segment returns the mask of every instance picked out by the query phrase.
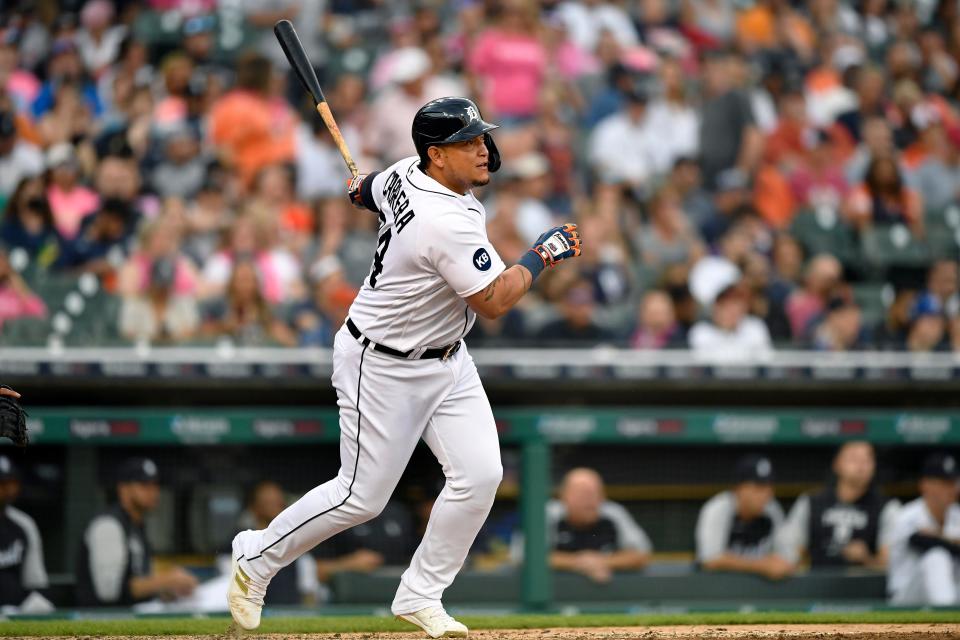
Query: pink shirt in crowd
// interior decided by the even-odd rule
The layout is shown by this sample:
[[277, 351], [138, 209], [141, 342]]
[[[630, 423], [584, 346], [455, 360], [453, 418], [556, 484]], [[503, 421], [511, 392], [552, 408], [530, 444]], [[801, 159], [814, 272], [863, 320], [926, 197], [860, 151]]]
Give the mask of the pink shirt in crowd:
[[99, 197], [95, 192], [87, 188], [78, 186], [68, 192], [61, 189], [57, 185], [53, 185], [48, 188], [47, 196], [53, 214], [55, 226], [64, 239], [71, 240], [76, 237], [83, 219], [99, 207]]
[[[191, 267], [187, 258], [181, 256], [177, 258], [174, 270], [173, 293], [188, 296], [194, 293], [198, 283], [196, 272]], [[150, 278], [152, 263], [151, 258], [143, 254], [137, 254], [131, 257], [131, 261], [136, 267], [138, 289], [141, 293], [147, 291], [150, 285]]]
[[537, 112], [540, 91], [547, 67], [547, 52], [535, 36], [507, 33], [491, 28], [479, 36], [469, 56], [468, 69], [482, 79], [485, 101], [496, 112], [489, 117], [502, 116], [532, 116]]
[[2, 286], [0, 290], [0, 327], [2, 327], [5, 321], [26, 317], [44, 317], [47, 312], [45, 305], [42, 300], [33, 294], [24, 295], [7, 286]]

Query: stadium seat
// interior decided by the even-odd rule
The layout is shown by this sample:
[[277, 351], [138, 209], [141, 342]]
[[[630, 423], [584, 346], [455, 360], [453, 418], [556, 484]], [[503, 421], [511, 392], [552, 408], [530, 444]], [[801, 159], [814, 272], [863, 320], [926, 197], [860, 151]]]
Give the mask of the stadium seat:
[[860, 238], [863, 257], [866, 262], [878, 276], [883, 276], [891, 267], [923, 267], [931, 261], [931, 253], [929, 245], [925, 242], [914, 237], [907, 227], [901, 224], [877, 225], [863, 231]]
[[829, 215], [808, 210], [804, 210], [797, 214], [792, 223], [790, 231], [809, 255], [821, 253], [828, 253], [838, 258], [846, 267], [858, 261], [858, 249], [853, 231], [840, 221], [837, 214]]

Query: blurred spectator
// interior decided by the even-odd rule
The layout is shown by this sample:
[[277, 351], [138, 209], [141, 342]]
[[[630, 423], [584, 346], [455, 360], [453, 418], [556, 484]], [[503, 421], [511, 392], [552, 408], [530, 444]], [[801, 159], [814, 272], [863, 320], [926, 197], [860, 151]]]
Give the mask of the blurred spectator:
[[763, 138], [756, 126], [749, 101], [734, 85], [732, 62], [729, 54], [712, 54], [704, 62], [705, 101], [702, 108], [700, 131], [700, 157], [706, 185], [710, 188], [715, 187], [721, 174], [732, 170], [748, 176], [752, 173], [761, 157], [763, 149]]
[[314, 215], [307, 206], [296, 199], [294, 170], [291, 165], [277, 165], [267, 166], [259, 172], [255, 179], [250, 209], [257, 212], [258, 218], [274, 228], [278, 228], [285, 247], [295, 254], [299, 254], [310, 239], [314, 224]]
[[699, 120], [696, 112], [689, 102], [687, 95], [683, 70], [679, 61], [667, 58], [661, 61], [659, 68], [660, 96], [649, 104], [646, 120], [650, 133], [650, 149], [655, 172], [661, 176], [667, 174], [679, 158], [696, 156], [698, 151], [699, 135]]
[[121, 43], [126, 35], [126, 26], [111, 24], [114, 16], [114, 5], [108, 0], [92, 0], [84, 5], [79, 16], [82, 28], [78, 30], [76, 38], [77, 44], [86, 69], [92, 76], [96, 77], [117, 58]]
[[38, 124], [38, 131], [44, 146], [66, 143], [71, 143], [81, 140], [92, 131], [93, 120], [89, 108], [84, 102], [78, 86], [72, 83], [64, 83], [55, 94], [53, 107], [40, 118]]
[[162, 144], [164, 148], [163, 158], [152, 171], [149, 182], [160, 197], [175, 196], [185, 198], [193, 198], [203, 186], [206, 177], [207, 161], [200, 153], [200, 147], [194, 131], [185, 124], [169, 126], [163, 137]]
[[21, 181], [7, 203], [0, 232], [0, 243], [11, 249], [16, 248], [24, 249], [31, 260], [43, 269], [48, 268], [58, 259], [61, 241], [48, 200], [43, 191], [43, 180], [38, 177], [29, 177]]
[[[264, 599], [265, 603], [269, 606], [310, 604], [315, 602], [320, 589], [314, 564], [309, 555], [305, 554], [292, 564], [280, 570], [271, 581]], [[249, 494], [245, 510], [240, 517], [240, 529], [263, 529], [286, 508], [287, 502], [283, 491], [277, 483], [272, 481], [261, 481], [255, 485]]]
[[466, 67], [476, 94], [481, 96], [482, 110], [494, 121], [506, 125], [526, 122], [536, 114], [540, 95], [547, 71], [547, 51], [537, 36], [538, 15], [535, 4], [524, 0], [504, 0], [500, 5], [495, 24], [480, 33], [469, 52]]
[[784, 534], [798, 552], [789, 558], [795, 563], [801, 554], [808, 554], [812, 568], [839, 566], [860, 566], [880, 570], [886, 570], [892, 527], [900, 506], [899, 501], [885, 498], [880, 492], [876, 482], [876, 460], [873, 446], [868, 441], [848, 441], [841, 446], [834, 457], [830, 482], [818, 492], [801, 495], [794, 504], [788, 516]]
[[960, 473], [956, 458], [947, 453], [932, 453], [924, 460], [919, 483], [920, 497], [904, 505], [894, 521], [890, 541], [890, 557], [887, 589], [891, 604], [902, 606], [956, 606], [960, 601], [960, 564], [960, 508], [957, 504]]
[[853, 185], [861, 183], [866, 178], [867, 172], [874, 158], [892, 156], [895, 152], [891, 127], [884, 118], [878, 116], [868, 118], [863, 125], [863, 138], [860, 144], [856, 147], [844, 166], [848, 184]]
[[159, 474], [156, 464], [148, 458], [128, 458], [116, 471], [116, 502], [91, 520], [82, 535], [76, 570], [76, 601], [79, 606], [127, 606], [156, 597], [170, 599], [190, 595], [197, 585], [197, 579], [182, 567], [174, 566], [162, 573], [153, 569], [153, 554], [144, 526], [144, 518], [157, 507], [160, 496]]
[[102, 200], [100, 208], [96, 213], [83, 219], [77, 236], [72, 241], [64, 240], [57, 265], [65, 269], [86, 271], [101, 275], [109, 273], [121, 262], [126, 251], [125, 246], [135, 231], [137, 216], [126, 201], [114, 198]]
[[797, 167], [790, 175], [790, 184], [797, 206], [804, 208], [824, 208], [838, 212], [848, 192], [848, 185], [843, 171], [838, 161], [839, 155], [835, 141], [829, 132], [821, 129], [808, 132], [809, 152], [805, 162]]
[[654, 144], [647, 114], [648, 88], [641, 79], [635, 78], [626, 95], [626, 103], [622, 109], [598, 123], [589, 140], [589, 160], [597, 181], [607, 184], [620, 184], [639, 193], [647, 187], [656, 170], [652, 151]]
[[5, 91], [13, 102], [15, 112], [20, 113], [27, 112], [40, 89], [40, 83], [37, 78], [29, 69], [19, 67], [20, 57], [16, 42], [4, 38], [0, 43], [0, 90]]
[[940, 301], [948, 317], [956, 317], [960, 311], [960, 266], [957, 261], [949, 259], [940, 259], [933, 262], [928, 271], [926, 286], [926, 292], [936, 297]]
[[549, 563], [552, 569], [579, 573], [598, 583], [610, 582], [615, 572], [642, 569], [649, 563], [652, 545], [647, 535], [624, 507], [606, 499], [603, 481], [595, 470], [577, 467], [565, 475], [559, 491], [559, 500], [551, 500], [546, 507], [550, 554]]
[[11, 195], [24, 178], [40, 175], [43, 170], [43, 157], [39, 150], [33, 145], [19, 137], [13, 113], [6, 111], [0, 111], [0, 200], [6, 201]]
[[685, 214], [696, 229], [702, 228], [713, 215], [714, 208], [709, 194], [703, 189], [700, 168], [696, 161], [689, 157], [679, 157], [675, 162], [672, 170], [667, 180], [667, 184], [674, 189], [681, 200], [681, 206]]
[[416, 47], [408, 47], [391, 53], [390, 76], [391, 86], [387, 87], [376, 97], [371, 106], [368, 126], [365, 131], [364, 146], [366, 153], [381, 160], [384, 165], [389, 165], [405, 157], [416, 155], [410, 131], [410, 124], [419, 108], [431, 100], [450, 95], [460, 95], [464, 93], [463, 84], [446, 77], [433, 75], [430, 59], [425, 51]]
[[[702, 259], [694, 268], [691, 278], [694, 295], [710, 310], [710, 319], [700, 321], [693, 326], [688, 335], [689, 346], [698, 356], [732, 362], [740, 360], [763, 358], [773, 350], [768, 328], [760, 319], [748, 314], [749, 307], [748, 292], [741, 282], [741, 275], [738, 269], [730, 263], [722, 260], [708, 262]], [[708, 281], [700, 285], [701, 280]]]
[[198, 265], [204, 265], [210, 257], [216, 253], [234, 218], [228, 193], [224, 192], [224, 181], [219, 179], [217, 170], [212, 168], [196, 196], [187, 206], [185, 213], [185, 231], [183, 251]]
[[241, 260], [233, 264], [232, 272], [223, 298], [210, 302], [204, 314], [203, 334], [212, 338], [227, 337], [244, 346], [264, 346], [268, 345], [293, 346], [297, 344], [296, 334], [283, 321], [275, 317], [264, 294], [255, 264], [251, 261]]
[[32, 115], [36, 118], [41, 118], [54, 107], [61, 89], [67, 86], [73, 86], [80, 97], [79, 102], [94, 116], [100, 116], [102, 107], [95, 85], [84, 71], [84, 67], [75, 42], [70, 36], [60, 36], [52, 44], [46, 66], [46, 79], [31, 107]]
[[916, 236], [923, 237], [923, 203], [919, 194], [905, 185], [898, 166], [893, 157], [874, 157], [869, 164], [863, 184], [856, 187], [846, 200], [845, 207], [845, 214], [849, 221], [861, 230], [877, 223], [881, 224], [902, 223], [908, 225]]
[[548, 323], [539, 330], [537, 336], [539, 343], [553, 346], [592, 346], [607, 339], [607, 332], [597, 325], [594, 319], [596, 306], [594, 288], [588, 280], [581, 279], [569, 285], [558, 309], [560, 317]]
[[859, 142], [869, 137], [865, 130], [871, 118], [882, 118], [884, 114], [884, 95], [886, 80], [883, 70], [875, 66], [864, 66], [855, 75], [854, 86], [857, 97], [857, 103], [856, 108], [837, 115], [837, 122], [846, 128], [852, 137]]
[[124, 297], [119, 322], [121, 334], [126, 338], [165, 342], [174, 342], [188, 339], [196, 332], [199, 322], [198, 309], [194, 295], [198, 282], [198, 276], [192, 262], [180, 252], [181, 229], [171, 216], [167, 215], [147, 224], [140, 233], [139, 246], [123, 266], [119, 274], [118, 292]]
[[635, 244], [643, 263], [659, 269], [668, 264], [675, 263], [693, 263], [703, 255], [704, 248], [695, 229], [691, 225], [682, 208], [679, 195], [672, 187], [664, 186], [650, 199], [648, 207], [649, 220], [635, 235]]
[[637, 349], [659, 349], [683, 346], [685, 344], [680, 327], [676, 321], [673, 302], [665, 292], [656, 289], [647, 292], [643, 297], [638, 308], [638, 320], [637, 325], [630, 339], [630, 347]]
[[312, 265], [310, 275], [313, 282], [313, 287], [309, 298], [295, 307], [292, 313], [293, 322], [291, 323], [298, 333], [300, 346], [332, 347], [334, 335], [346, 319], [347, 312], [357, 292], [344, 278], [343, 271], [339, 261], [335, 255], [327, 255]]
[[209, 120], [210, 140], [219, 147], [224, 161], [236, 167], [244, 183], [249, 185], [256, 173], [264, 167], [277, 162], [291, 162], [294, 157], [294, 129], [283, 126], [270, 102], [271, 63], [267, 58], [253, 54], [243, 54], [237, 59], [235, 88], [220, 98], [212, 105]]
[[919, 156], [914, 159], [914, 165], [909, 173], [910, 183], [915, 186], [924, 205], [929, 210], [940, 210], [956, 201], [960, 193], [960, 167], [958, 161], [957, 139], [955, 135], [951, 137], [947, 129], [938, 122], [933, 122], [922, 131], [920, 143], [913, 151]]
[[584, 51], [591, 52], [596, 50], [604, 33], [610, 34], [619, 46], [628, 47], [638, 44], [639, 40], [633, 21], [623, 8], [614, 2], [583, 0], [559, 2], [555, 14], [564, 25], [574, 43]]
[[297, 196], [304, 200], [313, 200], [332, 197], [340, 197], [348, 174], [338, 150], [334, 145], [327, 126], [320, 117], [312, 114], [310, 118], [306, 118], [299, 124], [295, 137], [296, 155]]
[[820, 351], [846, 351], [864, 348], [867, 344], [862, 323], [862, 314], [859, 306], [847, 295], [837, 295], [829, 300], [822, 318], [812, 329], [812, 336], [811, 341], [813, 349]]
[[47, 314], [47, 308], [43, 301], [31, 291], [20, 275], [12, 268], [6, 252], [0, 247], [0, 328], [1, 330], [5, 321], [23, 318], [44, 318]]
[[[542, 153], [530, 152], [513, 160], [503, 169], [503, 178], [508, 181], [500, 193], [510, 191], [515, 200], [512, 204], [517, 209], [512, 214], [520, 238], [526, 243], [531, 243], [537, 239], [544, 229], [556, 223], [553, 214], [544, 202], [547, 198], [550, 185], [550, 168], [548, 160]], [[491, 204], [484, 203], [487, 211], [499, 212], [496, 202], [487, 201]]]
[[49, 173], [49, 184], [46, 195], [58, 232], [66, 239], [71, 240], [76, 236], [83, 219], [98, 209], [100, 203], [96, 192], [81, 183], [79, 178], [80, 166], [75, 150], [69, 143], [59, 143], [48, 148], [46, 152], [46, 168]]
[[[35, 590], [46, 589], [49, 585], [44, 559], [41, 534], [32, 517], [13, 506], [20, 493], [21, 485], [19, 472], [7, 455], [0, 455], [0, 559], [0, 605], [19, 605], [23, 613], [46, 613], [53, 610], [53, 606]], [[43, 604], [37, 603], [38, 598]]]
[[910, 316], [917, 296], [915, 289], [901, 288], [896, 291], [892, 302], [886, 311], [885, 318], [877, 329], [875, 337], [875, 343], [878, 348], [889, 350], [905, 350], [908, 332], [911, 324]]
[[774, 497], [773, 484], [774, 478], [772, 464], [768, 458], [757, 455], [746, 455], [738, 461], [735, 470], [736, 484], [732, 490], [720, 493], [708, 500], [700, 510], [696, 527], [696, 556], [699, 564], [704, 570], [755, 573], [772, 580], [784, 579], [794, 571], [793, 564], [787, 559], [794, 554], [781, 533], [784, 521], [783, 511]]
[[947, 320], [942, 303], [937, 297], [931, 294], [920, 294], [914, 303], [910, 313], [910, 324], [907, 334], [905, 346], [908, 351], [916, 352], [949, 351], [950, 347]]
[[794, 340], [802, 340], [807, 336], [810, 329], [810, 322], [824, 312], [827, 302], [833, 297], [841, 283], [843, 269], [841, 264], [833, 255], [820, 254], [813, 257], [808, 263], [804, 271], [803, 287], [795, 290], [786, 300], [785, 307]]

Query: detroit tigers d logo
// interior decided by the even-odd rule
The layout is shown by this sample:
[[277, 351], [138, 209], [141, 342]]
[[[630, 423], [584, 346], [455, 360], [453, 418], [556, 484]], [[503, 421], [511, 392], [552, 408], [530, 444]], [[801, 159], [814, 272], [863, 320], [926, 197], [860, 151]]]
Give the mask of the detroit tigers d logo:
[[486, 249], [480, 248], [473, 254], [473, 263], [476, 268], [481, 271], [487, 271], [491, 265], [491, 259]]

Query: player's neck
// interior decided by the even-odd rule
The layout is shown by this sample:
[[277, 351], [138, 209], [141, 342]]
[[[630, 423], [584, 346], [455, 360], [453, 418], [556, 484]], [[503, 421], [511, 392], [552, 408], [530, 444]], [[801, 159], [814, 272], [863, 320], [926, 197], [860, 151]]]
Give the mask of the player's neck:
[[841, 501], [847, 503], [852, 503], [859, 499], [865, 492], [867, 488], [846, 482], [838, 481], [836, 489], [837, 498]]
[[462, 196], [466, 194], [469, 190], [469, 187], [462, 184], [451, 181], [449, 178], [445, 177], [440, 169], [431, 163], [429, 164], [424, 172], [430, 177], [449, 190]]

